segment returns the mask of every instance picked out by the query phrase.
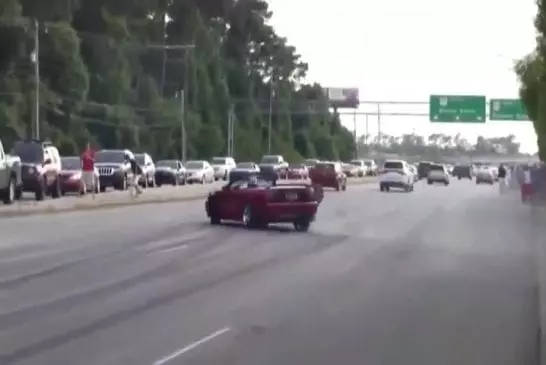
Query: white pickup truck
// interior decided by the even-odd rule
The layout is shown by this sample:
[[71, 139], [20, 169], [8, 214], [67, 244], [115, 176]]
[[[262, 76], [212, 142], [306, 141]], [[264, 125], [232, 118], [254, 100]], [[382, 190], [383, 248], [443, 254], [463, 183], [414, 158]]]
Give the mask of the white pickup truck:
[[0, 139], [0, 200], [5, 204], [12, 204], [15, 200], [19, 200], [22, 195], [22, 182], [21, 178], [22, 176], [21, 159], [17, 156], [8, 155], [5, 151], [2, 141]]

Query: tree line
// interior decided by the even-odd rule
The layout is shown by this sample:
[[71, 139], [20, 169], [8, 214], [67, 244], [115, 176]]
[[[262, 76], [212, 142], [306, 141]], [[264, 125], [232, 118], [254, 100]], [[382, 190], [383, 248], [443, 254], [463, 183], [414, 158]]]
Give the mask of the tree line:
[[535, 19], [535, 27], [537, 32], [535, 48], [531, 52], [516, 63], [515, 70], [520, 82], [520, 97], [526, 108], [529, 117], [533, 123], [537, 136], [538, 153], [541, 160], [546, 162], [546, 63], [544, 62], [546, 55], [546, 0], [537, 0], [537, 13]]
[[[282, 154], [289, 159], [316, 156], [329, 159], [349, 159], [355, 147], [352, 133], [342, 126], [338, 115], [331, 113], [321, 85], [304, 83], [308, 67], [295, 48], [277, 34], [270, 24], [271, 13], [265, 0], [146, 0], [132, 1], [110, 0], [3, 0], [0, 4], [0, 136], [8, 146], [15, 140], [34, 136], [37, 117], [40, 122], [40, 134], [55, 143], [63, 154], [76, 154], [88, 140], [96, 146], [111, 148], [128, 147], [164, 158], [178, 157], [182, 140], [181, 122], [184, 113], [188, 158], [205, 158], [226, 153], [228, 142], [228, 119], [232, 117], [236, 159], [255, 159], [268, 150], [270, 115], [272, 128], [271, 140], [272, 152]], [[37, 93], [34, 67], [38, 56], [39, 81]], [[185, 113], [181, 107], [181, 90], [185, 90]], [[39, 113], [35, 107], [36, 95], [39, 94]], [[300, 112], [312, 107], [310, 114]], [[185, 48], [181, 45], [194, 45], [193, 49]]]
[[358, 150], [360, 156], [366, 156], [372, 154], [393, 154], [403, 156], [418, 156], [427, 160], [440, 161], [444, 158], [454, 157], [495, 156], [515, 156], [520, 155], [520, 145], [516, 140], [515, 136], [511, 134], [506, 136], [487, 138], [479, 135], [473, 143], [459, 134], [454, 136], [440, 133], [431, 134], [427, 136], [423, 136], [412, 133], [399, 136], [394, 136], [386, 134], [371, 139], [365, 136], [360, 137], [358, 141]]

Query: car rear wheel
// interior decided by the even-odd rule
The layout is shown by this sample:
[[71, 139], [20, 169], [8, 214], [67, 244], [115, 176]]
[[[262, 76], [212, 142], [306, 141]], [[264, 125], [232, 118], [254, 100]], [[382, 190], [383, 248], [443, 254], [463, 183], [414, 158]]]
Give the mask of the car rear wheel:
[[295, 230], [299, 232], [306, 232], [309, 230], [311, 223], [311, 221], [307, 219], [302, 219], [293, 223], [294, 225]]
[[433, 183], [433, 181], [431, 180], [427, 180], [427, 184], [430, 185], [434, 184]]
[[6, 189], [2, 194], [3, 195], [3, 199], [2, 199], [4, 204], [9, 205], [13, 203], [16, 198], [15, 178], [11, 178], [8, 183], [8, 185]]

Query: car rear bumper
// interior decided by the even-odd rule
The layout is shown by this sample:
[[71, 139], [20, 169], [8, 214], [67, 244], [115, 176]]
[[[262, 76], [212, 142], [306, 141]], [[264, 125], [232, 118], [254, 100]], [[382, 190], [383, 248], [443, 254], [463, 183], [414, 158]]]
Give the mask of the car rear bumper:
[[338, 180], [324, 179], [316, 179], [311, 178], [311, 181], [313, 185], [319, 185], [323, 187], [333, 188], [337, 188], [339, 186], [343, 184], [343, 182]]
[[318, 206], [318, 202], [301, 202], [297, 203], [269, 203], [264, 210], [262, 219], [268, 222], [276, 223], [291, 222], [302, 220], [314, 220], [317, 212]]
[[380, 187], [387, 187], [392, 188], [390, 187], [399, 188], [406, 188], [409, 184], [405, 182], [385, 181], [386, 182], [380, 182]]
[[426, 179], [429, 181], [434, 182], [444, 182], [448, 181], [448, 178], [444, 176], [445, 177], [435, 176], [430, 176]]

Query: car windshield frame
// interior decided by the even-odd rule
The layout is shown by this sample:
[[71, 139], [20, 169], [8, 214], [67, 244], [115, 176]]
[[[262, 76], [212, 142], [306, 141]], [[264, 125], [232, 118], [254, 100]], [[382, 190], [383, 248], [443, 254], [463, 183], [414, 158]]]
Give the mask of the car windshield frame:
[[277, 164], [280, 162], [280, 158], [277, 156], [263, 156], [260, 162], [262, 164]]
[[237, 164], [236, 167], [240, 169], [253, 169], [255, 168], [255, 164], [251, 162], [241, 162]]
[[429, 167], [429, 171], [443, 171], [444, 169], [445, 168], [441, 165], [431, 164]]
[[203, 161], [188, 161], [185, 166], [187, 170], [188, 169], [195, 170], [199, 170], [204, 169], [205, 165]]
[[335, 170], [335, 164], [333, 163], [317, 163], [315, 166], [316, 169], [321, 170]]
[[64, 170], [80, 170], [81, 168], [81, 159], [78, 157], [61, 157], [61, 169]]
[[101, 150], [103, 151], [98, 151], [95, 155], [95, 162], [98, 163], [123, 163], [125, 160], [125, 153], [124, 151], [114, 150]]
[[160, 160], [155, 163], [156, 167], [166, 167], [174, 169], [176, 169], [180, 166], [178, 166], [178, 162], [174, 160]]
[[226, 165], [228, 164], [227, 160], [228, 162], [227, 158], [217, 157], [216, 157], [211, 160], [211, 164], [216, 165]]
[[15, 143], [10, 153], [19, 157], [23, 163], [44, 163], [45, 154], [43, 146], [40, 144], [35, 143], [31, 143], [19, 141]]
[[[404, 166], [402, 162], [392, 161], [388, 161], [390, 162], [385, 162], [383, 168], [386, 169], [393, 169], [400, 170], [404, 168]], [[387, 166], [390, 164], [392, 166]]]

